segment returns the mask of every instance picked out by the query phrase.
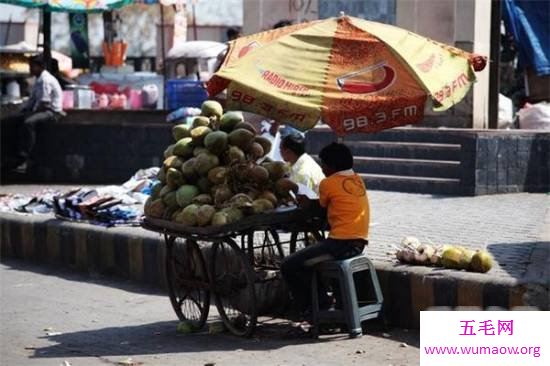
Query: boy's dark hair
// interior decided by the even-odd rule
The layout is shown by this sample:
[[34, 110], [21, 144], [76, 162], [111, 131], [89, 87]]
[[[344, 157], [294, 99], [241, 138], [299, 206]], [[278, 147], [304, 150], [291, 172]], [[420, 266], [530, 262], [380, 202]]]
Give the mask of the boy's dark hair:
[[282, 147], [291, 151], [298, 156], [300, 156], [305, 153], [305, 138], [298, 133], [291, 133], [283, 138], [281, 141], [281, 145]]
[[43, 68], [45, 68], [45, 59], [43, 55], [41, 54], [37, 55], [36, 55], [29, 58], [29, 64], [33, 64], [39, 66]]
[[345, 170], [352, 169], [353, 165], [353, 157], [351, 152], [347, 146], [343, 144], [333, 142], [323, 148], [319, 154], [319, 157], [324, 164], [330, 168], [336, 171], [341, 171]]

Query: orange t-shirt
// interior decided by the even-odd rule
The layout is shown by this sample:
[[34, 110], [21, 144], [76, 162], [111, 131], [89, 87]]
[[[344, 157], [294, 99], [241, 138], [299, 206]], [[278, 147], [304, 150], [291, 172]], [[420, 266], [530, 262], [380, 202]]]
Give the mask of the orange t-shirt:
[[330, 238], [337, 239], [367, 239], [369, 227], [369, 204], [365, 186], [360, 176], [352, 172], [348, 173], [338, 172], [322, 180], [319, 189], [319, 202], [322, 207], [327, 208], [328, 220], [331, 229], [329, 235]]

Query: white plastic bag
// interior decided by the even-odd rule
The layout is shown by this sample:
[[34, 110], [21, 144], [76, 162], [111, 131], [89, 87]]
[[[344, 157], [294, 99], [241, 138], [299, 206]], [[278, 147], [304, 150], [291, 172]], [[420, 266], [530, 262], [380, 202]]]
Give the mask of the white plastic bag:
[[546, 102], [541, 102], [536, 104], [524, 107], [518, 112], [519, 120], [519, 124], [521, 129], [539, 130], [546, 130], [550, 131], [550, 104]]

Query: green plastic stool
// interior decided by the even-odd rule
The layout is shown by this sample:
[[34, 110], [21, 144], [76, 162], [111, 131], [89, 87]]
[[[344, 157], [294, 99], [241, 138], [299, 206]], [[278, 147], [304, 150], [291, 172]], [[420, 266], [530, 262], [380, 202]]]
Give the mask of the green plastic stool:
[[[315, 266], [312, 281], [312, 337], [317, 338], [319, 334], [319, 326], [323, 323], [343, 323], [347, 324], [350, 339], [362, 336], [361, 322], [368, 319], [378, 318], [382, 314], [383, 296], [375, 269], [372, 263], [366, 255], [362, 254], [345, 260], [324, 262]], [[319, 309], [318, 281], [319, 276], [325, 279], [335, 279], [339, 285], [342, 309]], [[369, 279], [373, 289], [375, 299], [364, 299], [365, 278]]]

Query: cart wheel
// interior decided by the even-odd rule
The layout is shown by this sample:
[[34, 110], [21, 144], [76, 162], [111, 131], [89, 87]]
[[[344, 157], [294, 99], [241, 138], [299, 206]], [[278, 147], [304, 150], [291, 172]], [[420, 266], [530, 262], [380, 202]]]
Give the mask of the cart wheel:
[[278, 235], [277, 231], [273, 230], [265, 230], [263, 231], [258, 231], [247, 234], [246, 239], [247, 243], [246, 248], [250, 261], [255, 267], [262, 266], [266, 267], [279, 268], [282, 260], [285, 256], [285, 254]]
[[231, 238], [226, 238], [222, 241], [216, 242], [213, 247], [212, 262], [212, 280], [214, 292], [214, 296], [218, 311], [227, 328], [234, 334], [240, 336], [250, 336], [253, 332], [256, 324], [257, 314], [254, 284], [254, 273], [250, 264], [245, 255]]
[[166, 274], [170, 300], [176, 314], [181, 321], [190, 321], [195, 329], [201, 329], [204, 325], [207, 319], [210, 305], [210, 295], [208, 274], [204, 259], [199, 247], [195, 241], [174, 237], [170, 237], [166, 239], [167, 244], [166, 265]]

